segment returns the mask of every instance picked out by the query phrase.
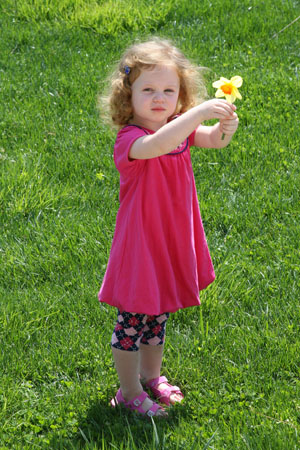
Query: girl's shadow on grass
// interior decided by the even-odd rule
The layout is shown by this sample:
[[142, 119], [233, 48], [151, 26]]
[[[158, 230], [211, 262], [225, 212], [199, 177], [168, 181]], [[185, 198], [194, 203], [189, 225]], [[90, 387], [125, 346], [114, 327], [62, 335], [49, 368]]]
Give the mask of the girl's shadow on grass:
[[189, 415], [184, 405], [179, 405], [169, 410], [169, 415], [167, 419], [157, 418], [152, 420], [127, 410], [121, 406], [114, 409], [110, 406], [108, 401], [101, 400], [92, 404], [86, 417], [82, 417], [79, 421], [78, 431], [73, 437], [67, 438], [54, 438], [51, 448], [60, 448], [66, 450], [79, 450], [85, 447], [86, 449], [103, 448], [119, 448], [153, 449], [159, 448], [178, 424], [180, 419]]

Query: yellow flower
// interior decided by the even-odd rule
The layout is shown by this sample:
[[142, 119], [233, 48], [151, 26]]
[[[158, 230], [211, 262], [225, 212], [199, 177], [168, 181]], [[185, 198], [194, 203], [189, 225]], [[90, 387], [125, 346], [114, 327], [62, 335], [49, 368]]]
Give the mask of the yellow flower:
[[229, 80], [225, 78], [221, 77], [220, 80], [216, 81], [213, 83], [213, 87], [218, 89], [217, 90], [215, 96], [215, 97], [219, 98], [220, 97], [225, 97], [226, 99], [229, 103], [233, 103], [237, 99], [235, 98], [241, 99], [242, 97], [238, 90], [238, 88], [242, 86], [243, 81], [242, 77], [238, 76], [234, 76]]
[[101, 182], [105, 176], [104, 173], [100, 172], [96, 174], [97, 180], [98, 178]]

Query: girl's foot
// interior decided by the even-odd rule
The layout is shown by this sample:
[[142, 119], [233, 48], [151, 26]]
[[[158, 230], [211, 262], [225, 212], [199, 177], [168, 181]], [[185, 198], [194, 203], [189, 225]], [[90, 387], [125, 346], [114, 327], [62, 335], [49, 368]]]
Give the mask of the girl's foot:
[[165, 404], [168, 406], [173, 405], [176, 403], [180, 403], [184, 398], [184, 397], [178, 386], [172, 386], [168, 381], [166, 377], [160, 377], [153, 379], [146, 382], [145, 386], [150, 389], [155, 398], [157, 398], [160, 402]]
[[131, 399], [124, 399], [121, 389], [119, 389], [115, 397], [110, 402], [113, 407], [123, 403], [125, 407], [131, 410], [137, 410], [140, 414], [145, 415], [149, 417], [154, 416], [161, 417], [165, 417], [169, 414], [159, 405], [151, 400], [146, 392], [144, 391], [139, 395]]

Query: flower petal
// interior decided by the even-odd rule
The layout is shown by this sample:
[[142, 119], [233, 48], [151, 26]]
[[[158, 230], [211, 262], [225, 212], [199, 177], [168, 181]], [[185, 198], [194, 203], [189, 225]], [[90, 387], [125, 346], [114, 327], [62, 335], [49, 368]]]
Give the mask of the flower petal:
[[231, 94], [225, 94], [226, 99], [228, 102], [229, 103], [233, 103], [235, 99], [235, 96]]
[[242, 98], [241, 93], [240, 95], [239, 91], [237, 91], [236, 96], [237, 98], [241, 100]]
[[218, 98], [223, 97], [225, 96], [224, 92], [220, 89], [218, 89], [215, 94], [215, 97]]
[[224, 83], [220, 80], [213, 82], [212, 86], [215, 88], [220, 88]]
[[242, 77], [238, 76], [235, 76], [231, 78], [230, 82], [237, 88], [242, 86], [243, 81]]
[[223, 77], [221, 77], [220, 80], [215, 81], [212, 85], [214, 88], [220, 88], [222, 85], [230, 83], [230, 80], [227, 79]]
[[233, 86], [232, 95], [236, 96], [235, 97], [235, 98], [242, 99], [242, 97], [238, 90], [235, 86]]
[[220, 79], [221, 82], [222, 80], [223, 84], [227, 84], [231, 82], [232, 81], [226, 78], [222, 77]]

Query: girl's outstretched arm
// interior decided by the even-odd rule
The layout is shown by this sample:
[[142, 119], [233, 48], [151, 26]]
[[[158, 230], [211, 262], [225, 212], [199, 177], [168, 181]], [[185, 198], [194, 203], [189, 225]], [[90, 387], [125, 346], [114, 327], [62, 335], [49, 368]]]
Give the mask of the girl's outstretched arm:
[[166, 124], [159, 129], [152, 135], [146, 135], [136, 140], [133, 144], [128, 155], [132, 159], [149, 159], [169, 153], [181, 144], [203, 121], [211, 119], [217, 119], [224, 123], [230, 118], [235, 111], [236, 107], [224, 100], [214, 99], [205, 102], [191, 109], [172, 121]]

